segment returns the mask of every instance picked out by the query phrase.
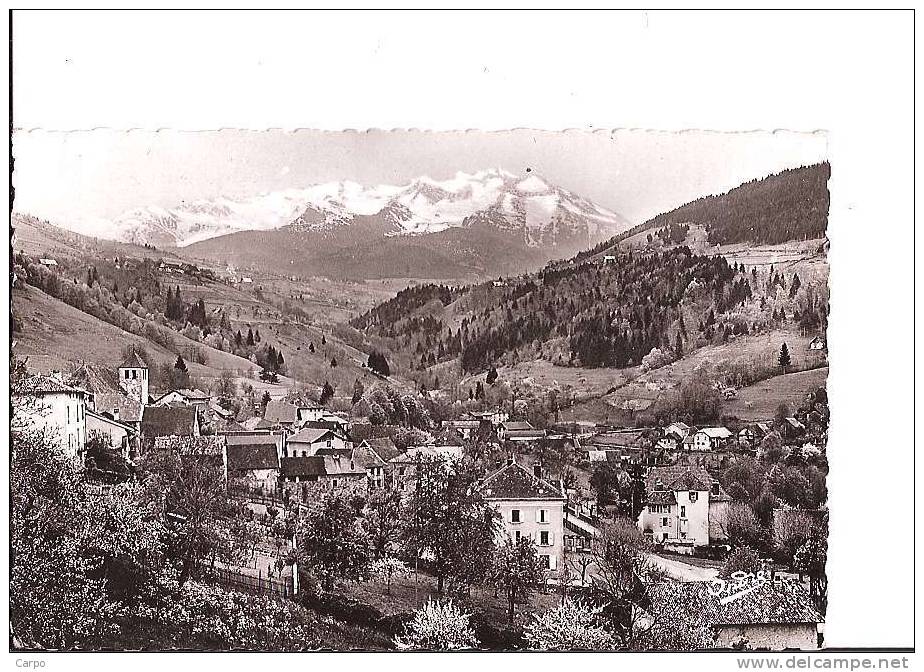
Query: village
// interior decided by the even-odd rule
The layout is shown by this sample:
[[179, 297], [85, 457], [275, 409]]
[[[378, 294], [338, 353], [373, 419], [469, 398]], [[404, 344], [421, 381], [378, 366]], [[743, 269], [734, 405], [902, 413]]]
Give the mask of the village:
[[[823, 543], [827, 524], [824, 481], [828, 415], [824, 388], [814, 391], [797, 410], [781, 408], [774, 419], [721, 426], [695, 426], [679, 421], [660, 427], [618, 427], [552, 417], [541, 430], [509, 408], [456, 403], [455, 416], [436, 421], [427, 412], [427, 395], [401, 394], [382, 381], [370, 393], [392, 407], [384, 419], [334, 411], [298, 392], [263, 396], [251, 417], [230, 403], [242, 388], [227, 381], [213, 391], [186, 388], [152, 391], [150, 369], [134, 347], [110, 367], [82, 363], [69, 373], [27, 374], [19, 393], [26, 424], [52, 438], [90, 486], [101, 491], [137, 477], [134, 467], [154, 455], [170, 455], [212, 468], [238, 517], [255, 526], [233, 555], [215, 553], [190, 570], [193, 576], [234, 589], [290, 601], [348, 592], [350, 604], [377, 608], [373, 622], [427, 607], [429, 599], [450, 592], [474, 604], [498, 600], [497, 586], [505, 587], [496, 613], [507, 626], [481, 625], [482, 643], [516, 641], [528, 626], [527, 616], [565, 604], [565, 595], [595, 595], [619, 568], [607, 554], [631, 528], [633, 559], [646, 586], [646, 600], [621, 599], [631, 606], [620, 641], [642, 648], [816, 648], [822, 645], [826, 596]], [[488, 556], [514, 556], [506, 571], [479, 564], [427, 526], [452, 527]], [[440, 523], [445, 507], [457, 506], [460, 517], [478, 501], [493, 511], [486, 538], [466, 525]], [[357, 542], [366, 547], [351, 561], [312, 553], [311, 546]], [[310, 537], [320, 518], [347, 526], [323, 531], [332, 539]], [[194, 512], [178, 509], [166, 514], [182, 526]], [[345, 519], [329, 507], [340, 500], [350, 502]], [[738, 585], [741, 598], [723, 599], [721, 591]], [[678, 642], [676, 631], [710, 634]], [[455, 503], [446, 493], [465, 483]], [[557, 614], [578, 624], [581, 615]]]

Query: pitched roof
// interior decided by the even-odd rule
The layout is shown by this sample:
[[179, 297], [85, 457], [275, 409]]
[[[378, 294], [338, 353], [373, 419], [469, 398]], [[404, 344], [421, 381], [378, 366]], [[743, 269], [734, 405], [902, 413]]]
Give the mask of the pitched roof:
[[370, 447], [383, 461], [387, 462], [403, 452], [398, 449], [391, 438], [386, 436], [386, 437], [371, 438], [366, 441]]
[[805, 429], [804, 424], [794, 417], [788, 417], [784, 419], [790, 426], [796, 429]]
[[264, 415], [264, 418], [270, 422], [287, 424], [296, 422], [298, 418], [296, 406], [284, 400], [272, 400], [268, 402]]
[[83, 390], [76, 389], [51, 376], [47, 375], [36, 374], [28, 377], [23, 381], [17, 392], [21, 394], [29, 394], [33, 395], [51, 393], [73, 393], [86, 394]]
[[354, 448], [352, 458], [356, 465], [364, 469], [384, 466], [384, 460], [368, 442], [364, 442]]
[[311, 427], [305, 427], [289, 438], [289, 443], [301, 443], [312, 444], [324, 440], [328, 436], [333, 436], [333, 433], [327, 429], [319, 429]]
[[[646, 490], [652, 492], [657, 490], [684, 491], [712, 491], [712, 486], [719, 483], [704, 467], [689, 465], [678, 466], [658, 467], [652, 468], [646, 478]], [[710, 495], [710, 501], [726, 501], [731, 499], [719, 484], [719, 495]], [[662, 486], [658, 486], [659, 480]]]
[[209, 410], [222, 418], [229, 419], [233, 417], [233, 413], [229, 410], [222, 407], [218, 402], [213, 400], [209, 404]]
[[96, 393], [94, 396], [94, 402], [98, 412], [111, 414], [114, 408], [119, 410], [119, 421], [124, 422], [140, 422], [142, 414], [142, 406], [139, 400], [133, 397], [120, 392], [112, 392], [110, 393]]
[[515, 431], [534, 430], [535, 428], [527, 421], [511, 421], [502, 423], [502, 427], [507, 431]]
[[119, 366], [118, 368], [148, 368], [147, 365], [134, 348], [131, 351], [131, 352]]
[[705, 427], [699, 430], [699, 431], [705, 434], [710, 438], [717, 438], [722, 439], [731, 437], [732, 433], [726, 427]]
[[679, 431], [683, 433], [689, 433], [691, 427], [685, 423], [678, 421], [672, 423], [665, 428], [665, 431], [670, 431], [675, 430]]
[[338, 419], [337, 421], [322, 419], [318, 420], [311, 420], [304, 422], [303, 427], [333, 431], [337, 433], [343, 434], [345, 421]]
[[[256, 442], [231, 444], [229, 440], [227, 447], [227, 465], [229, 471], [237, 471], [263, 469], [279, 469], [279, 460], [276, 445]], [[246, 437], [252, 440], [259, 437]]]
[[284, 477], [322, 476], [327, 475], [324, 466], [324, 457], [285, 457], [281, 458], [281, 472]]
[[592, 445], [610, 447], [634, 447], [644, 434], [645, 430], [626, 430], [596, 435], [587, 441]]
[[95, 394], [106, 393], [119, 393], [121, 389], [118, 373], [110, 369], [87, 363], [84, 363], [67, 378], [67, 384]]
[[281, 434], [253, 433], [249, 432], [243, 433], [229, 433], [221, 432], [226, 438], [226, 442], [228, 446], [257, 445], [264, 445], [279, 446], [284, 438]]
[[281, 461], [281, 470], [284, 477], [324, 476], [356, 476], [365, 475], [365, 467], [355, 464], [351, 459], [344, 457], [338, 458], [331, 456], [312, 456], [308, 457], [283, 457]]
[[134, 429], [122, 422], [115, 420], [107, 415], [106, 415], [86, 409], [86, 416], [98, 419], [100, 421], [115, 426], [128, 432], [133, 433]]
[[351, 457], [353, 453], [353, 448], [342, 447], [338, 448], [324, 446], [315, 450], [314, 455], [344, 457]]
[[489, 500], [508, 499], [520, 500], [525, 499], [554, 500], [563, 500], [564, 496], [559, 488], [544, 480], [537, 477], [524, 467], [515, 462], [506, 465], [486, 478], [481, 485], [485, 498]]
[[147, 438], [172, 435], [183, 436], [192, 435], [197, 411], [194, 407], [177, 407], [165, 406], [161, 407], [145, 406], [141, 420], [141, 431]]
[[324, 468], [327, 476], [365, 475], [365, 466], [360, 465], [355, 462], [352, 456], [328, 455], [322, 456], [324, 463]]
[[647, 499], [647, 503], [652, 504], [666, 504], [671, 505], [677, 503], [676, 497], [673, 491], [667, 490], [656, 490], [648, 493]]
[[[816, 609], [809, 593], [803, 585], [796, 581], [768, 581], [742, 584], [742, 588], [752, 585], [757, 586], [754, 590], [722, 604], [727, 595], [713, 595], [710, 590], [712, 582], [702, 581], [658, 583], [650, 587], [651, 611], [653, 615], [663, 614], [682, 618], [694, 624], [712, 626], [727, 625], [790, 624], [823, 623], [824, 619]], [[729, 585], [735, 583], [731, 578]]]

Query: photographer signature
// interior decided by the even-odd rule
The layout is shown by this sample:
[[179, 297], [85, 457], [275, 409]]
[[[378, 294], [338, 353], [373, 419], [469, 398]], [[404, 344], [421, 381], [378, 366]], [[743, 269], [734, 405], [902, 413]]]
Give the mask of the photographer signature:
[[720, 603], [724, 605], [739, 599], [745, 595], [755, 591], [772, 579], [764, 572], [760, 571], [755, 573], [739, 571], [733, 573], [728, 581], [718, 578], [711, 579], [708, 589], [712, 596], [721, 597]]

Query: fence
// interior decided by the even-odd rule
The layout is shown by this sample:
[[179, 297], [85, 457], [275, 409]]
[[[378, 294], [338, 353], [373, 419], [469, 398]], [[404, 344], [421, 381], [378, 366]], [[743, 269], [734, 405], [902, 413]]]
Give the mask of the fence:
[[293, 581], [291, 577], [270, 577], [259, 573], [255, 576], [224, 567], [216, 567], [210, 571], [210, 578], [220, 584], [235, 589], [257, 594], [273, 595], [288, 598], [294, 598]]

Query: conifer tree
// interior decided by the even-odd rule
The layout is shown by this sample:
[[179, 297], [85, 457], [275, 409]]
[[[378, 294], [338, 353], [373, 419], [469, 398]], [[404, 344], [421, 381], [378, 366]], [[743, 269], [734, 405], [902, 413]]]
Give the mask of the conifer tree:
[[787, 344], [784, 342], [781, 347], [778, 360], [779, 364], [782, 369], [783, 373], [786, 373], [788, 368], [791, 366], [791, 358]]

